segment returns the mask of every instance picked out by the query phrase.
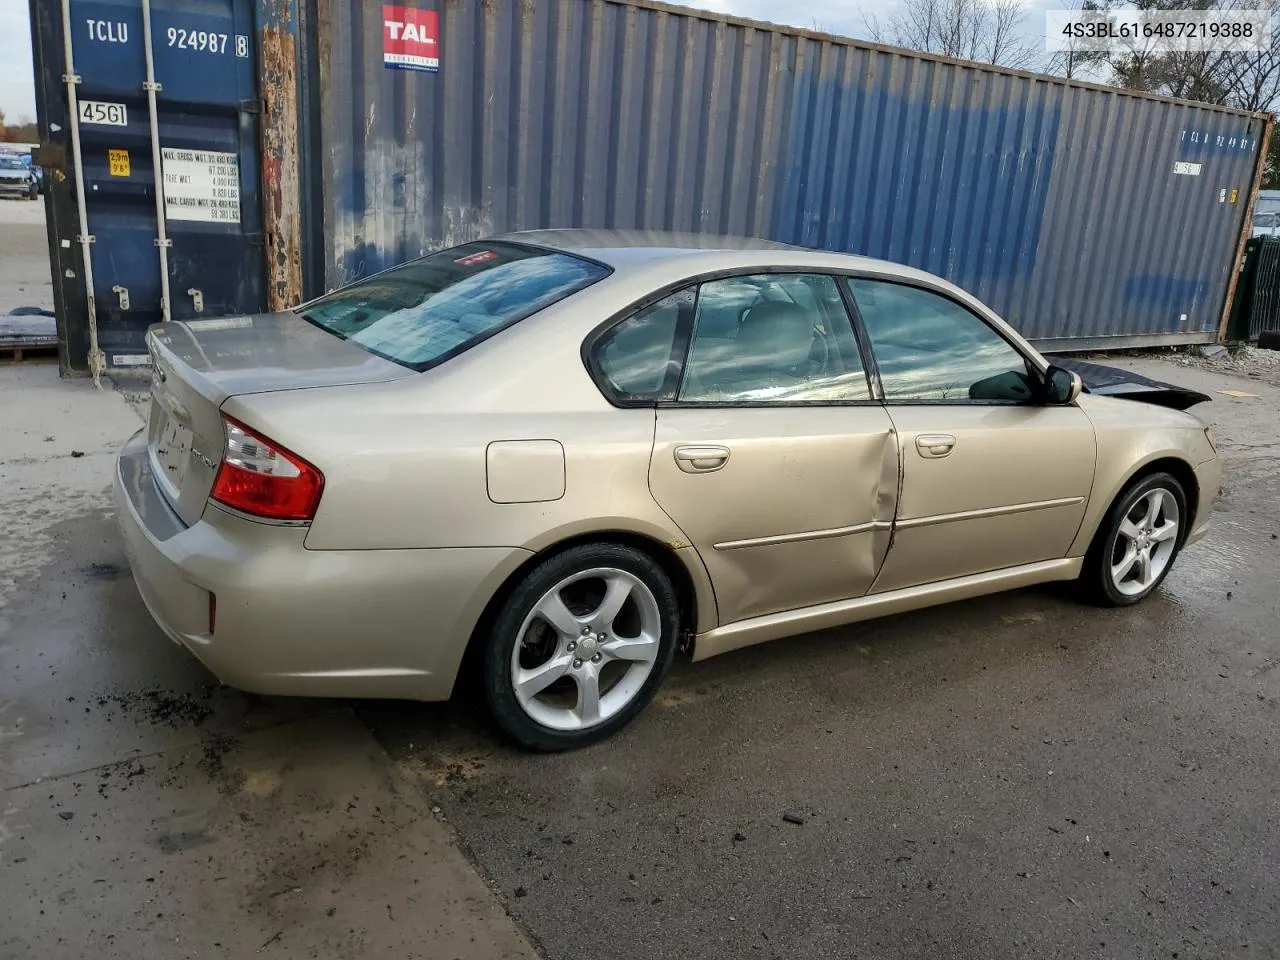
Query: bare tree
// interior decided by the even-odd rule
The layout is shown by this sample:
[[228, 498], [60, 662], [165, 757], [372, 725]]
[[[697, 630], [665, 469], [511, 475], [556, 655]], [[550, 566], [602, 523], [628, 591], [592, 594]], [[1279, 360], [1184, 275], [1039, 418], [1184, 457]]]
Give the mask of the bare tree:
[[[1250, 0], [1248, 8], [1268, 11], [1273, 19], [1269, 45], [1264, 50], [1227, 53], [1218, 69], [1218, 75], [1225, 92], [1223, 102], [1246, 110], [1275, 111], [1280, 105], [1280, 36], [1276, 32], [1276, 15], [1280, 10], [1280, 0]], [[1244, 6], [1238, 3], [1232, 6]]]
[[865, 17], [868, 34], [875, 41], [940, 55], [1018, 68], [1032, 66], [1037, 59], [1038, 47], [1028, 41], [1022, 28], [1027, 19], [1021, 0], [903, 0], [895, 11], [883, 24], [875, 15]]
[[[1070, 79], [1083, 77], [1095, 78], [1105, 60], [1105, 55], [1093, 48], [1085, 41], [1077, 37], [1071, 36], [1065, 41], [1066, 49], [1057, 50], [1048, 57], [1044, 64], [1045, 71]], [[1058, 9], [1077, 11], [1097, 12], [1099, 8], [1096, 0], [1065, 0]]]

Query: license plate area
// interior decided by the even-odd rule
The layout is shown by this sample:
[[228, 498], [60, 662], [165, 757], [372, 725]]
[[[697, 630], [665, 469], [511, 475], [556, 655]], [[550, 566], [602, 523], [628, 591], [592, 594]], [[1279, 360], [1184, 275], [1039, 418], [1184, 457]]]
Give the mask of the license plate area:
[[161, 404], [157, 403], [153, 405], [153, 423], [150, 431], [149, 442], [154, 474], [161, 489], [173, 503], [177, 503], [190, 467], [193, 436], [191, 429], [170, 416]]

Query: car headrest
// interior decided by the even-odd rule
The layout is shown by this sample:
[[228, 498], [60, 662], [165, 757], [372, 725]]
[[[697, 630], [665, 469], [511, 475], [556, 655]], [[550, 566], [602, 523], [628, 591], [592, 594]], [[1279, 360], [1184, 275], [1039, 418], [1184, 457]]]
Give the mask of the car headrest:
[[796, 368], [809, 358], [813, 340], [813, 325], [805, 311], [796, 304], [770, 301], [758, 304], [747, 312], [740, 329], [737, 340], [739, 354], [750, 352], [762, 361], [767, 357], [769, 367]]

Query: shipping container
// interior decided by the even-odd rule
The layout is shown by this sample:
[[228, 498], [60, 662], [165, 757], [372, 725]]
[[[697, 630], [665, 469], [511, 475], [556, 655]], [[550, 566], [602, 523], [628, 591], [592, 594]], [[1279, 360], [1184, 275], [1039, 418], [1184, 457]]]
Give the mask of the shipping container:
[[[901, 261], [939, 274], [972, 291], [1045, 349], [1190, 343], [1216, 340], [1225, 321], [1271, 125], [1267, 116], [957, 61], [641, 0], [284, 0], [153, 0], [156, 18], [165, 4], [231, 19], [252, 14], [254, 37], [238, 78], [257, 70], [256, 114], [239, 103], [240, 226], [200, 224], [240, 243], [246, 275], [255, 256], [260, 280], [222, 272], [222, 298], [211, 308], [212, 276], [173, 283], [172, 316], [191, 316], [186, 285], [206, 291], [205, 312], [251, 308], [254, 294], [278, 307], [452, 243], [517, 229], [581, 226], [742, 234]], [[162, 151], [178, 131], [193, 135], [172, 145], [231, 153], [231, 146], [204, 142], [212, 115], [227, 121], [237, 104], [223, 96], [207, 111], [186, 94], [187, 127], [159, 125]], [[140, 194], [92, 232], [132, 229], [141, 248], [147, 196]], [[105, 166], [111, 131], [95, 130], [85, 154], [97, 157], [93, 183], [114, 185]], [[100, 324], [110, 332], [112, 283], [95, 275]], [[262, 211], [258, 211], [249, 134], [259, 118]], [[111, 93], [133, 113], [145, 104], [145, 91]], [[152, 286], [132, 309], [161, 314]], [[141, 0], [113, 0], [120, 21], [138, 8]], [[240, 21], [196, 31], [240, 36]], [[162, 44], [177, 19], [152, 32]], [[31, 0], [47, 15], [53, 0]]]
[[65, 369], [127, 369], [147, 366], [144, 330], [155, 321], [213, 318], [262, 308], [264, 268], [258, 120], [259, 106], [253, 0], [39, 0], [32, 4], [40, 126], [46, 147], [40, 154], [58, 187], [49, 191], [48, 204], [56, 306]]

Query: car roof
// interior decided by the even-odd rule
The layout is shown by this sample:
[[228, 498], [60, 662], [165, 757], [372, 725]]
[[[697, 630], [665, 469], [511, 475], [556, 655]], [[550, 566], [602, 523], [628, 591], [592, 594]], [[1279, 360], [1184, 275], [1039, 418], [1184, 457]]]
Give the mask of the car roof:
[[890, 274], [900, 278], [946, 283], [937, 277], [902, 264], [853, 254], [821, 250], [753, 237], [644, 230], [575, 229], [542, 229], [509, 233], [499, 239], [553, 249], [589, 258], [614, 268], [621, 268], [630, 273], [689, 275], [725, 269], [773, 267], [825, 270], [866, 270], [879, 274]]
[[782, 250], [797, 251], [803, 249], [789, 244], [752, 237], [648, 230], [592, 229], [577, 228], [573, 229], [541, 229], [509, 233], [503, 239], [542, 246], [582, 255], [609, 262], [610, 256], [630, 262], [715, 251]]

